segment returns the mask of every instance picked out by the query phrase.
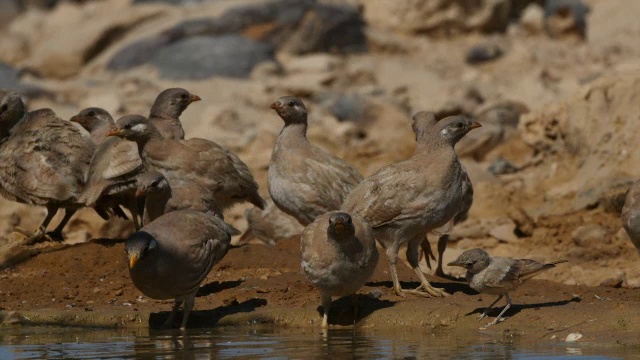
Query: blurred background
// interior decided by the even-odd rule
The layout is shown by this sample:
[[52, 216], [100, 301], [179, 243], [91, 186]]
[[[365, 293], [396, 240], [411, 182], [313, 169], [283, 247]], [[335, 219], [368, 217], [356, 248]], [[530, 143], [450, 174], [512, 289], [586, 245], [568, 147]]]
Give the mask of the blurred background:
[[[156, 95], [167, 87], [184, 87], [204, 100], [191, 105], [181, 117], [187, 137], [205, 137], [233, 150], [249, 165], [266, 198], [266, 174], [273, 145], [283, 123], [268, 105], [282, 95], [300, 96], [310, 110], [310, 140], [347, 160], [366, 175], [412, 154], [414, 146], [409, 117], [418, 110], [435, 111], [439, 117], [464, 113], [484, 125], [470, 134], [456, 147], [474, 183], [475, 201], [468, 220], [455, 227], [445, 264], [467, 248], [482, 247], [494, 255], [552, 260], [570, 258], [564, 271], [551, 271], [540, 276], [564, 283], [640, 287], [640, 261], [618, 218], [628, 186], [639, 177], [640, 111], [640, 1], [578, 0], [106, 0], [102, 1], [0, 0], [0, 87], [24, 93], [30, 109], [49, 107], [65, 120], [87, 106], [103, 107], [116, 117], [134, 113], [146, 115]], [[134, 227], [118, 219], [105, 223], [87, 209], [72, 219], [65, 234], [70, 243], [101, 237], [125, 237]], [[0, 247], [9, 245], [12, 227], [37, 228], [45, 211], [1, 200], [0, 214]], [[241, 229], [246, 229], [243, 206], [236, 206], [226, 220]], [[281, 237], [292, 237], [301, 228], [294, 226]]]

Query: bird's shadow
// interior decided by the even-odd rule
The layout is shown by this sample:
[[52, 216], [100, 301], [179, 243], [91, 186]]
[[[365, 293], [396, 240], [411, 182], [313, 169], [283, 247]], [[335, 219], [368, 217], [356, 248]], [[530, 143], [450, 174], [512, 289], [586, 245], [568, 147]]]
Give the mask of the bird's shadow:
[[196, 295], [196, 297], [200, 297], [205, 296], [219, 292], [228, 289], [234, 288], [240, 285], [244, 281], [240, 280], [236, 280], [234, 281], [224, 281], [220, 282], [218, 281], [214, 281], [205, 285], [201, 286]]
[[[574, 297], [574, 298], [567, 300], [540, 303], [528, 304], [512, 304], [512, 305], [503, 316], [507, 317], [513, 316], [525, 309], [536, 309], [540, 308], [549, 307], [563, 306], [573, 302], [581, 302], [580, 298]], [[504, 298], [501, 299], [502, 305], [497, 304], [487, 312], [487, 315], [495, 317], [503, 310], [506, 305]], [[485, 311], [486, 307], [480, 307], [482, 308], [477, 308], [470, 312], [464, 315], [467, 316], [477, 314], [481, 314]]]
[[[357, 294], [357, 303], [358, 309], [356, 314], [352, 297], [348, 296], [340, 298], [332, 302], [329, 315], [329, 324], [347, 326], [356, 324], [367, 317], [372, 313], [377, 310], [394, 306], [395, 302], [387, 300], [380, 300], [364, 294]], [[320, 316], [323, 316], [324, 310], [322, 306], [318, 306], [317, 311]]]
[[[204, 310], [192, 311], [189, 316], [187, 328], [202, 328], [211, 327], [217, 324], [220, 319], [231, 314], [253, 312], [257, 308], [267, 305], [267, 300], [260, 298], [253, 298], [239, 303], [235, 301], [230, 304], [209, 310]], [[170, 314], [169, 310], [150, 314], [149, 319], [149, 328], [162, 329], [165, 321]], [[173, 327], [176, 327], [182, 321], [183, 311], [179, 311], [175, 316]]]
[[118, 244], [126, 242], [127, 239], [123, 238], [95, 238], [88, 241], [105, 247], [111, 247]]
[[[464, 280], [458, 280], [458, 282], [440, 282], [430, 281], [430, 283], [433, 287], [442, 289], [446, 292], [450, 294], [454, 294], [458, 292], [464, 293], [468, 295], [474, 295], [478, 294], [475, 290], [471, 289]], [[378, 282], [370, 282], [365, 285], [372, 287], [382, 287], [389, 288], [391, 291], [393, 288], [393, 283], [390, 281], [382, 281]], [[402, 289], [413, 289], [417, 288], [421, 284], [418, 282], [401, 282]]]

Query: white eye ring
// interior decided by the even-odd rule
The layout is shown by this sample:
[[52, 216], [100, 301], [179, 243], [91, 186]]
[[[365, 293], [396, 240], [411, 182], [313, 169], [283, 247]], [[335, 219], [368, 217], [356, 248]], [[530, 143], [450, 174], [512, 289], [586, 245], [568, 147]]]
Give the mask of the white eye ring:
[[146, 130], [147, 129], [147, 125], [145, 124], [137, 124], [130, 129], [137, 132], [142, 132]]

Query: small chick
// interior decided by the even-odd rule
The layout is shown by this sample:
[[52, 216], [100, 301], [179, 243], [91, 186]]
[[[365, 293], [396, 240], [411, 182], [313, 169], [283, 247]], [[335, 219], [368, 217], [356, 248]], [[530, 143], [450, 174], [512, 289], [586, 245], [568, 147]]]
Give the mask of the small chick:
[[328, 316], [333, 296], [343, 296], [355, 294], [373, 274], [378, 260], [378, 254], [372, 229], [362, 217], [356, 214], [352, 215], [342, 212], [330, 212], [320, 216], [305, 228], [301, 237], [302, 269], [309, 280], [321, 290], [322, 303], [324, 312], [322, 324], [323, 329], [328, 327]]
[[545, 264], [529, 259], [513, 259], [502, 257], [490, 257], [488, 253], [482, 249], [476, 248], [464, 252], [455, 260], [447, 264], [450, 266], [459, 266], [467, 269], [466, 278], [471, 288], [481, 293], [498, 295], [498, 298], [480, 315], [479, 319], [486, 317], [489, 310], [504, 296], [507, 300], [507, 304], [502, 311], [488, 326], [496, 324], [501, 318], [504, 313], [510, 308], [512, 304], [509, 292], [514, 290], [527, 280], [549, 269], [556, 267], [556, 264], [567, 262], [563, 260]]

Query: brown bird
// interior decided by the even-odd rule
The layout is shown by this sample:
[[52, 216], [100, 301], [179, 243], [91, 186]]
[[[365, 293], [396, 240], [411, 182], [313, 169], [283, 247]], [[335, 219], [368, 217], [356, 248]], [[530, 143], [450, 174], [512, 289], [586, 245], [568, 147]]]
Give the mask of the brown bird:
[[25, 105], [20, 97], [18, 93], [8, 93], [0, 90], [0, 139], [5, 139], [9, 136], [11, 131], [19, 121], [23, 118], [26, 113], [26, 109]]
[[[454, 150], [454, 145], [471, 130], [482, 125], [463, 117], [453, 116], [439, 121], [427, 137], [427, 142], [410, 158], [383, 168], [362, 182], [350, 193], [342, 207], [343, 211], [360, 214], [371, 224], [378, 242], [385, 248], [390, 268], [395, 294], [405, 297], [404, 293], [426, 296], [445, 296], [444, 292], [431, 286], [418, 266], [419, 255], [418, 248], [425, 238], [427, 233], [444, 225], [460, 212], [463, 205], [464, 189], [462, 177], [463, 170]], [[399, 246], [407, 243], [406, 258], [420, 279], [421, 284], [416, 290], [402, 290], [397, 275], [396, 268]]]
[[137, 186], [136, 197], [140, 198], [144, 196], [145, 200], [143, 222], [145, 226], [165, 213], [178, 210], [189, 209], [205, 212], [211, 212], [223, 219], [222, 213], [215, 201], [212, 193], [205, 188], [192, 181], [174, 178], [169, 181], [165, 176], [156, 171], [149, 171], [143, 173], [137, 177]]
[[103, 109], [94, 107], [90, 107], [83, 110], [76, 115], [70, 118], [70, 122], [76, 122], [89, 132], [91, 139], [97, 147], [99, 145], [107, 138], [107, 132], [116, 125], [111, 115]]
[[471, 288], [481, 293], [498, 295], [498, 298], [480, 315], [479, 319], [486, 317], [489, 310], [504, 296], [507, 300], [507, 304], [500, 314], [490, 323], [487, 326], [493, 325], [497, 323], [505, 312], [510, 308], [512, 304], [509, 292], [514, 290], [527, 280], [545, 271], [555, 267], [557, 264], [567, 262], [563, 260], [545, 264], [529, 259], [513, 259], [501, 257], [491, 257], [484, 250], [476, 248], [464, 252], [455, 260], [447, 264], [450, 266], [459, 266], [467, 269], [466, 278]]
[[640, 181], [637, 181], [632, 185], [627, 194], [625, 203], [622, 212], [622, 220], [623, 226], [633, 243], [640, 253]]
[[179, 118], [183, 111], [193, 102], [201, 100], [199, 96], [190, 93], [186, 90], [181, 88], [170, 88], [160, 92], [150, 110], [149, 120], [158, 130], [162, 137], [169, 139], [180, 140], [184, 139], [185, 135]]
[[[343, 212], [330, 212], [320, 216], [313, 222], [305, 228], [301, 237], [302, 269], [307, 277], [321, 292], [323, 311], [322, 327], [327, 329], [329, 312], [332, 301], [332, 296], [339, 296], [354, 295], [354, 305], [358, 306], [355, 300], [355, 294], [373, 274], [378, 260], [378, 256], [373, 231], [365, 219], [356, 214], [350, 215]], [[355, 321], [357, 321], [357, 309], [356, 307]]]
[[[28, 238], [26, 243], [30, 243], [39, 239], [43, 236], [51, 220], [61, 208], [65, 210], [65, 215], [60, 223], [48, 236], [61, 240], [63, 228], [77, 210], [84, 205], [77, 200], [84, 187], [85, 174], [89, 166], [90, 159], [95, 147], [89, 139], [84, 138], [78, 129], [69, 122], [60, 119], [49, 109], [41, 109], [24, 114], [24, 105], [17, 94], [9, 94], [0, 101], [0, 122], [3, 128], [0, 132], [6, 136], [0, 140], [0, 194], [8, 200], [31, 205], [46, 206], [47, 214], [39, 229]], [[15, 109], [23, 109], [24, 116], [19, 122], [15, 123]], [[13, 123], [12, 127], [8, 128], [3, 125]]]
[[271, 106], [284, 121], [285, 125], [278, 137], [273, 150], [268, 172], [268, 186], [269, 192], [275, 204], [284, 212], [295, 218], [303, 225], [309, 225], [316, 217], [329, 211], [338, 210], [346, 197], [363, 178], [356, 169], [341, 159], [323, 151], [310, 143], [306, 137], [307, 127], [307, 111], [301, 100], [295, 97], [286, 96], [278, 99]]
[[213, 142], [204, 139], [194, 138], [187, 140], [180, 140], [164, 139], [153, 125], [145, 117], [138, 115], [129, 115], [119, 119], [116, 123], [116, 128], [107, 134], [136, 142], [144, 165], [147, 170], [156, 170], [168, 178], [178, 178], [195, 182], [212, 193], [220, 209], [224, 210], [239, 202], [248, 201], [264, 210], [265, 202], [258, 192], [258, 186], [246, 164], [239, 159], [237, 155]]
[[109, 113], [99, 108], [86, 108], [70, 120], [78, 123], [89, 132], [92, 140], [98, 145], [91, 159], [91, 163], [87, 175], [85, 188], [79, 200], [88, 206], [105, 206], [114, 209], [124, 206], [130, 212], [134, 225], [137, 230], [141, 229], [142, 217], [140, 211], [145, 205], [139, 203], [135, 196], [137, 176], [142, 173], [144, 169], [136, 143], [115, 137], [108, 137], [104, 139], [115, 125]]
[[129, 261], [130, 276], [135, 286], [145, 295], [154, 299], [176, 299], [171, 313], [165, 322], [165, 326], [171, 325], [179, 307], [184, 303], [184, 313], [181, 325], [182, 330], [186, 327], [189, 315], [194, 305], [196, 293], [213, 266], [225, 256], [230, 246], [231, 235], [238, 233], [222, 220], [213, 214], [192, 210], [179, 210], [164, 214], [129, 237], [125, 245]]
[[267, 245], [275, 246], [275, 240], [285, 239], [300, 235], [304, 228], [296, 219], [283, 212], [274, 204], [272, 200], [268, 199], [266, 208], [263, 210], [253, 207], [246, 209], [244, 214], [248, 225], [247, 230], [242, 235], [238, 241], [239, 245], [248, 243], [251, 239], [257, 238]]
[[[446, 249], [448, 243], [449, 237], [448, 233], [454, 225], [466, 219], [469, 211], [473, 203], [473, 197], [474, 193], [471, 181], [465, 168], [460, 163], [461, 169], [462, 193], [463, 193], [461, 209], [448, 223], [441, 227], [432, 231], [439, 236], [437, 247], [438, 255], [436, 275], [443, 277], [446, 276], [443, 270], [443, 255]], [[428, 136], [437, 123], [435, 113], [422, 111], [414, 114], [412, 125], [416, 140], [416, 154], [428, 150]], [[432, 253], [427, 237], [421, 244], [428, 264], [428, 256]]]

